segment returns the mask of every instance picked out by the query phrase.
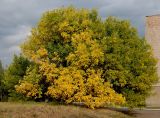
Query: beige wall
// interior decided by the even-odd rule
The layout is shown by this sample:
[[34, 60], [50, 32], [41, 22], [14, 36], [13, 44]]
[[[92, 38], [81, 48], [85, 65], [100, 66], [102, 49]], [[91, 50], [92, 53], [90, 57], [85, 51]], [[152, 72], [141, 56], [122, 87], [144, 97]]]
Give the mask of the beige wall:
[[[152, 47], [154, 56], [159, 60], [160, 60], [160, 15], [156, 16], [150, 16], [146, 17], [146, 24], [145, 33], [145, 37], [147, 41]], [[158, 65], [156, 66], [158, 66], [158, 70], [157, 70], [158, 72], [159, 77], [160, 75], [160, 61], [158, 61]]]
[[[145, 33], [145, 37], [147, 41], [152, 47], [154, 56], [158, 59], [157, 70], [159, 76], [160, 78], [160, 15], [153, 15], [155, 16], [150, 16], [146, 17], [146, 22]], [[152, 92], [154, 93], [146, 100], [146, 102], [147, 106], [150, 107], [160, 107], [160, 82], [158, 82], [157, 85], [155, 85]]]

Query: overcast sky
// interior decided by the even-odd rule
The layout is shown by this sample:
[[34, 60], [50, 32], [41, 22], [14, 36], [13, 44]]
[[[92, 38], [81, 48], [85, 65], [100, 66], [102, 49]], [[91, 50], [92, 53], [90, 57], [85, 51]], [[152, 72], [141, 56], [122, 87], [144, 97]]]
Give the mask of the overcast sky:
[[96, 8], [99, 12], [102, 17], [105, 18], [108, 16], [116, 16], [121, 18], [130, 20], [133, 26], [137, 28], [140, 35], [144, 37], [145, 20], [145, 16], [147, 15], [160, 14], [160, 0], [0, 0], [0, 61], [1, 59], [4, 65], [5, 65], [10, 63], [14, 54], [19, 54], [20, 50], [19, 46], [26, 38], [29, 34], [32, 27], [35, 26], [42, 14], [44, 12], [51, 9], [59, 8], [59, 7], [72, 5], [79, 8]]

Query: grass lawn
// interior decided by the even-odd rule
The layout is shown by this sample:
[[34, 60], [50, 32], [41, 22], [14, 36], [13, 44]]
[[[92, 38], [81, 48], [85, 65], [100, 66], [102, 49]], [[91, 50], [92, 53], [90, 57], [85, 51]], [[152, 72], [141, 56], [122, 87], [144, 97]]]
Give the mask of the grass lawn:
[[106, 109], [99, 109], [93, 110], [91, 109], [74, 106], [56, 105], [52, 105], [45, 103], [20, 103], [4, 102], [0, 102], [0, 118], [131, 118], [131, 117], [122, 113]]

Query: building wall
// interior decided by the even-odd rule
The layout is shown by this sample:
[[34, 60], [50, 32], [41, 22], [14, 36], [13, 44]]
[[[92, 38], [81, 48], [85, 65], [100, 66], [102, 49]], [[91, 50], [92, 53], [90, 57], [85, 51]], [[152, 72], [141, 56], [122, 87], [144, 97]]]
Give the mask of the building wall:
[[[153, 50], [153, 54], [156, 59], [157, 57], [158, 62], [157, 67], [158, 76], [160, 77], [160, 15], [154, 15], [152, 16], [147, 16], [146, 19], [145, 37], [147, 41], [151, 46]], [[160, 107], [160, 81], [155, 85], [154, 85], [151, 97], [148, 98], [146, 102], [147, 104], [147, 106], [156, 107]]]

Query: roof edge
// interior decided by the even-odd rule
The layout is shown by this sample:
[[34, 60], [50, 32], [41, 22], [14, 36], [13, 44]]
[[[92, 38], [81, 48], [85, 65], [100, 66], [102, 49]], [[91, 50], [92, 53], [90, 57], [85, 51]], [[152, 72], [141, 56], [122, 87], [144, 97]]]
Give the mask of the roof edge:
[[145, 17], [151, 17], [156, 16], [160, 16], [160, 14], [156, 14], [154, 15], [148, 15]]

